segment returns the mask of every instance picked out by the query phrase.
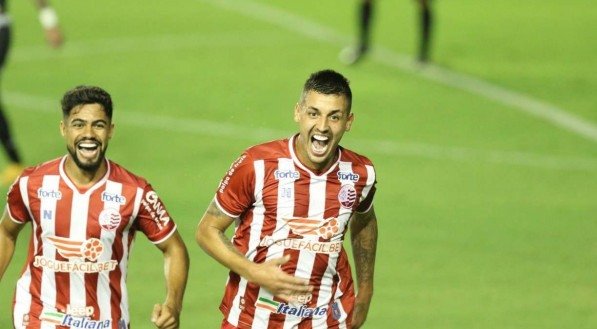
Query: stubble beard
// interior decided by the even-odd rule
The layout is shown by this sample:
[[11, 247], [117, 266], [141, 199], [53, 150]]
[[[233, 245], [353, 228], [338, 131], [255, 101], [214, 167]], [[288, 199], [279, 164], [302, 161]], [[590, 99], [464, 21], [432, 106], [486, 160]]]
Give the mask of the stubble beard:
[[75, 149], [74, 150], [71, 146], [67, 146], [67, 149], [72, 159], [79, 169], [86, 172], [93, 173], [97, 171], [101, 165], [105, 158], [105, 155], [107, 148], [102, 150], [100, 146], [99, 156], [96, 161], [89, 163], [84, 163], [79, 159]]

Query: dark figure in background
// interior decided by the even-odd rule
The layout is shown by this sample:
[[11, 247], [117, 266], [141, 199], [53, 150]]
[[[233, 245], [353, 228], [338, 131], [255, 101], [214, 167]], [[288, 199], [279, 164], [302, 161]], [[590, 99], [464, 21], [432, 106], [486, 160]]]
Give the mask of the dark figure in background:
[[[0, 97], [0, 140], [8, 159], [9, 164], [0, 174], [0, 184], [5, 186], [11, 184], [21, 172], [23, 168], [22, 160], [11, 134], [10, 130], [9, 123], [4, 113], [4, 108]], [[46, 0], [34, 0], [35, 4], [39, 11], [39, 19], [44, 30], [47, 41], [51, 47], [56, 48], [62, 44], [63, 40], [62, 34], [58, 24], [58, 19], [56, 13]], [[0, 0], [0, 73], [4, 66], [10, 45], [10, 40], [11, 30], [10, 26], [11, 22], [7, 12], [7, 0]]]
[[[359, 11], [359, 38], [357, 47], [348, 47], [342, 50], [340, 54], [340, 60], [347, 65], [351, 65], [356, 63], [366, 55], [369, 49], [370, 45], [371, 26], [372, 22], [374, 7], [374, 0], [361, 0]], [[420, 36], [418, 54], [418, 60], [423, 63], [429, 61], [429, 48], [431, 36], [432, 24], [432, 13], [430, 4], [431, 0], [415, 0], [420, 8]]]

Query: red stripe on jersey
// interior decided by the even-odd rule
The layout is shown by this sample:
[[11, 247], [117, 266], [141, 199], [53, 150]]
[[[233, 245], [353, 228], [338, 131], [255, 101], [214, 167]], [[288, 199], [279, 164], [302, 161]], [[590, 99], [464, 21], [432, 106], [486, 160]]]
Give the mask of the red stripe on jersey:
[[[93, 307], [94, 313], [92, 318], [99, 321], [102, 317], [105, 318], [106, 314], [101, 314], [97, 294], [97, 289], [100, 273], [85, 273], [84, 275], [86, 299], [86, 306]], [[99, 226], [98, 219], [99, 209], [103, 209], [103, 202], [101, 202], [99, 198], [89, 198], [88, 211], [90, 217], [87, 223], [85, 235], [86, 239], [96, 238], [101, 236], [101, 227]], [[93, 194], [97, 193], [96, 189]], [[119, 319], [114, 317], [111, 319]]]
[[[122, 318], [122, 312], [120, 303], [122, 298], [122, 292], [120, 286], [120, 282], [122, 275], [121, 270], [116, 270], [109, 273], [110, 284], [113, 288], [111, 292], [110, 300], [111, 310], [111, 315], [112, 319], [118, 319]], [[112, 324], [114, 329], [118, 327], [117, 320], [114, 320]]]
[[[30, 312], [30, 318], [38, 319], [41, 314], [43, 309], [43, 305], [41, 301], [41, 285], [42, 269], [34, 266], [32, 264], [34, 257], [42, 253], [44, 241], [40, 238], [42, 235], [41, 223], [39, 218], [34, 217], [32, 220], [36, 222], [36, 227], [35, 232], [32, 232], [32, 237], [31, 242], [33, 245], [33, 239], [37, 240], [37, 249], [32, 251], [34, 252], [28, 256], [28, 258], [30, 269], [31, 281], [29, 291], [32, 298]], [[30, 178], [28, 182], [28, 186], [27, 188], [30, 204], [33, 203], [31, 199], [34, 195], [34, 194], [29, 187], [36, 182]], [[41, 182], [38, 182], [39, 186], [41, 186]], [[48, 302], [54, 302], [53, 300]], [[33, 199], [37, 201], [39, 200]]]
[[[55, 259], [61, 261], [68, 261], [68, 257], [81, 257], [81, 247], [82, 243], [79, 240], [77, 250], [70, 253], [66, 251], [71, 251], [70, 246], [77, 245], [77, 242], [70, 242], [65, 238], [60, 237], [70, 237], [70, 231], [71, 213], [72, 207], [59, 207], [56, 204], [55, 213], [55, 219], [61, 218], [61, 221], [55, 220], [54, 231], [55, 237], [49, 237], [48, 240], [53, 243], [57, 250]], [[66, 272], [54, 272], [55, 277], [56, 295], [56, 299], [55, 304], [58, 311], [66, 313], [67, 306], [70, 299], [70, 273]], [[73, 198], [72, 191], [68, 190], [62, 181], [59, 187], [62, 193], [62, 197], [61, 201], [71, 204]], [[62, 247], [66, 248], [64, 252], [59, 249]]]
[[239, 286], [240, 276], [233, 272], [229, 272], [229, 278], [227, 284], [227, 288], [225, 291], [222, 302], [220, 306], [220, 310], [221, 310], [223, 314], [228, 314], [232, 306], [232, 302], [235, 296], [237, 295]]
[[[342, 306], [343, 310], [347, 313], [347, 327], [350, 328], [351, 324], [352, 317], [355, 299], [354, 284], [353, 285], [351, 270], [348, 258], [347, 253], [343, 250], [338, 261], [337, 269], [338, 273], [338, 277], [340, 281], [336, 283], [335, 289], [333, 291], [334, 295], [339, 288], [343, 294], [343, 298], [339, 299]], [[332, 322], [328, 316], [328, 323]], [[344, 296], [350, 296], [349, 298], [345, 298]], [[342, 279], [342, 278], [347, 278], [350, 280]], [[331, 317], [331, 314], [327, 315]]]
[[250, 225], [253, 220], [253, 214], [249, 212], [243, 220], [243, 225], [239, 226], [237, 230], [235, 230], [234, 234], [234, 238], [232, 242], [237, 249], [240, 253], [245, 254], [248, 250], [249, 246], [249, 242], [248, 238], [251, 234], [250, 229]]

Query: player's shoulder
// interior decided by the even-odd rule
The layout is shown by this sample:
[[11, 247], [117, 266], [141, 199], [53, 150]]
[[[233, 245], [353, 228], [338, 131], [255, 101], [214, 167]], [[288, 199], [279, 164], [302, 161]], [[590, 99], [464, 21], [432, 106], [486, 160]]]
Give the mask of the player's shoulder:
[[109, 159], [108, 161], [110, 168], [110, 173], [108, 179], [112, 181], [120, 183], [124, 185], [131, 185], [136, 187], [145, 188], [149, 183], [145, 178], [132, 172], [121, 165]]
[[340, 147], [341, 151], [341, 161], [344, 161], [351, 162], [354, 164], [374, 167], [373, 163], [368, 157], [351, 150], [347, 149], [343, 147]]
[[278, 139], [252, 146], [246, 149], [244, 153], [253, 160], [265, 160], [275, 158], [286, 158], [290, 157], [289, 149], [288, 147], [289, 139]]
[[59, 169], [62, 158], [57, 158], [52, 160], [51, 160], [32, 166], [25, 168], [19, 177], [34, 177], [48, 175], [59, 175]]

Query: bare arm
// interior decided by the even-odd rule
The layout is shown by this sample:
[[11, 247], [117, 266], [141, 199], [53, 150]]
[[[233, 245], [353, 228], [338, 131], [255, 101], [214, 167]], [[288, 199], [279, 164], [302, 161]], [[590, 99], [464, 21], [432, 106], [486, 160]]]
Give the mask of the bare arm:
[[355, 213], [354, 217], [351, 221], [351, 240], [357, 278], [358, 292], [356, 298], [352, 324], [355, 329], [359, 328], [365, 322], [373, 293], [373, 283], [377, 241], [378, 232], [377, 229], [377, 221], [373, 206], [367, 213]]
[[158, 329], [172, 329], [179, 328], [179, 318], [182, 307], [183, 298], [188, 276], [189, 264], [189, 256], [185, 245], [179, 233], [175, 232], [171, 237], [157, 245], [164, 255], [164, 268], [166, 280], [167, 292], [166, 301], [162, 304], [156, 304], [153, 311], [152, 320]]
[[2, 216], [0, 223], [0, 280], [1, 280], [11, 260], [14, 253], [16, 241], [19, 233], [24, 225], [20, 225], [12, 221], [9, 216], [7, 211], [5, 210]]
[[236, 249], [225, 235], [224, 232], [233, 222], [234, 218], [228, 216], [218, 209], [214, 201], [212, 201], [200, 222], [196, 234], [196, 240], [203, 250], [223, 265], [251, 282], [255, 283], [271, 292], [274, 295], [289, 301], [291, 295], [306, 293], [312, 291], [312, 286], [309, 286], [307, 280], [297, 278], [282, 271], [279, 266], [288, 261], [288, 257], [275, 259], [259, 264], [250, 261]]
[[54, 9], [50, 5], [48, 0], [34, 0], [34, 3], [39, 12], [39, 19], [41, 24], [44, 29], [44, 33], [46, 38], [47, 43], [53, 48], [58, 48], [63, 44], [64, 38], [62, 32], [58, 23], [58, 17]]

